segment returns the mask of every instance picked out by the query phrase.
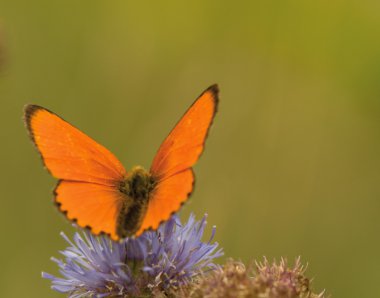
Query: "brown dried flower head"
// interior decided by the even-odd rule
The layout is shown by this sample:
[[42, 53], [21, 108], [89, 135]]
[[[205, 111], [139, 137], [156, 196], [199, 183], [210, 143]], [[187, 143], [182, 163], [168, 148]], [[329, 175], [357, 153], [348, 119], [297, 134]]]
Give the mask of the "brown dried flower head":
[[203, 298], [231, 297], [258, 298], [321, 298], [325, 297], [323, 292], [319, 294], [313, 293], [310, 287], [311, 281], [304, 275], [305, 267], [301, 265], [300, 258], [297, 258], [293, 267], [289, 267], [287, 261], [283, 258], [278, 264], [275, 260], [270, 264], [265, 257], [262, 262], [257, 262], [247, 267], [243, 263], [231, 260], [228, 260], [224, 267], [200, 278], [195, 286], [189, 289], [182, 289], [180, 296], [184, 297]]

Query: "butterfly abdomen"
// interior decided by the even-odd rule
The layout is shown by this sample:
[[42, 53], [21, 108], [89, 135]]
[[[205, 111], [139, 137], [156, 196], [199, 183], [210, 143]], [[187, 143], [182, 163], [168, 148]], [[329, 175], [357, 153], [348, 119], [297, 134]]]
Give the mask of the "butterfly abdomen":
[[119, 187], [120, 192], [124, 194], [125, 196], [123, 204], [119, 214], [117, 225], [117, 233], [120, 238], [124, 238], [133, 235], [140, 227], [143, 219], [147, 210], [150, 195], [154, 188], [156, 183], [155, 180], [150, 173], [141, 167], [135, 167], [124, 181], [122, 181]]

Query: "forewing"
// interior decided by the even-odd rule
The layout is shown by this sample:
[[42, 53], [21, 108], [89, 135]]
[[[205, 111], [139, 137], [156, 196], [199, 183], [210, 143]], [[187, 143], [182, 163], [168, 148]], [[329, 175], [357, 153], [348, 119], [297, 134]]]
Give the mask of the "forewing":
[[52, 175], [59, 179], [77, 181], [96, 183], [107, 185], [115, 185], [115, 181], [121, 181], [126, 174], [124, 167], [111, 152], [79, 130], [55, 114], [44, 108], [34, 105], [28, 105], [25, 109], [25, 121], [31, 137], [41, 155], [45, 165]]
[[104, 233], [109, 235], [112, 239], [116, 240], [120, 239], [116, 233], [117, 219], [124, 200], [127, 199], [122, 193], [118, 191], [115, 187], [91, 183], [71, 181], [60, 181], [55, 190], [55, 201], [61, 211], [65, 214], [68, 219], [76, 222], [81, 227], [86, 228], [90, 228], [92, 233], [97, 234]]
[[161, 145], [153, 161], [151, 168], [151, 172], [159, 181], [166, 179], [171, 176], [192, 167], [198, 159], [204, 148], [205, 140], [217, 109], [218, 99], [218, 89], [217, 85], [213, 85], [203, 92], [187, 111]]

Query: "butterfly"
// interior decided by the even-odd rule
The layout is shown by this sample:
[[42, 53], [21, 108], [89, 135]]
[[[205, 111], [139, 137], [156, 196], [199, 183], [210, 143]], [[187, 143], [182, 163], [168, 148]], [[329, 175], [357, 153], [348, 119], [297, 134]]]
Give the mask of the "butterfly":
[[204, 148], [205, 141], [217, 110], [218, 100], [218, 85], [212, 85], [199, 96], [182, 117], [160, 146], [154, 158], [149, 171], [139, 166], [133, 167], [131, 171], [127, 172], [119, 160], [107, 149], [48, 109], [35, 105], [27, 105], [25, 109], [24, 120], [30, 136], [41, 156], [44, 164], [53, 177], [59, 179], [54, 191], [54, 201], [58, 208], [71, 221], [84, 228], [89, 228], [94, 235], [107, 234], [112, 240], [118, 240], [132, 236], [138, 236], [147, 230], [156, 230], [161, 223], [169, 219], [184, 203], [192, 193], [195, 179], [192, 167], [196, 163]]

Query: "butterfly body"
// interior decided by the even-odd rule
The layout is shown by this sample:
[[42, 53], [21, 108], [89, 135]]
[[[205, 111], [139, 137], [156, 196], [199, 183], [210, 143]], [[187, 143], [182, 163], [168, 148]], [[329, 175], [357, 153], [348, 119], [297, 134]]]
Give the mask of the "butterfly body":
[[130, 173], [120, 184], [119, 191], [124, 195], [122, 199], [123, 200], [118, 219], [117, 228], [117, 234], [120, 238], [124, 238], [128, 236], [134, 235], [141, 225], [143, 219], [147, 210], [148, 204], [156, 183], [156, 180], [150, 173], [140, 166], [137, 166], [132, 169]]
[[51, 174], [59, 180], [54, 191], [54, 200], [59, 209], [69, 220], [74, 222], [81, 227], [88, 227], [95, 235], [103, 233], [108, 235], [114, 240], [119, 240], [128, 236], [139, 236], [145, 231], [151, 229], [156, 230], [161, 223], [169, 219], [172, 214], [178, 211], [192, 193], [195, 179], [192, 167], [196, 162], [203, 151], [206, 138], [217, 109], [218, 99], [218, 87], [214, 84], [204, 91], [189, 108], [162, 143], [155, 156], [149, 171], [137, 166], [128, 173], [118, 159], [108, 150], [75, 127], [54, 113], [42, 107], [35, 105], [26, 105], [25, 110], [25, 123], [31, 138], [42, 158], [44, 164]]

